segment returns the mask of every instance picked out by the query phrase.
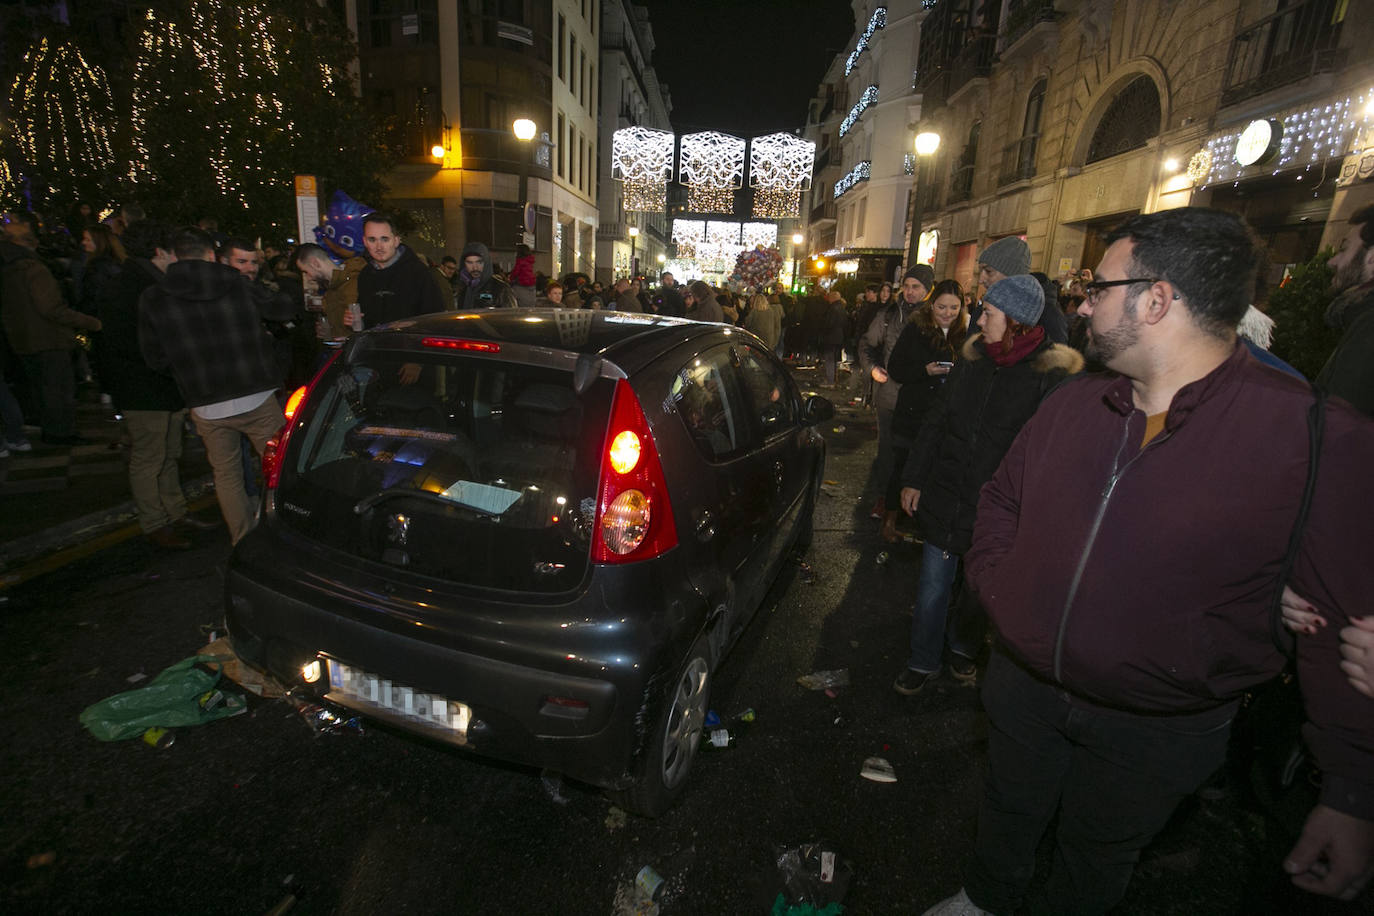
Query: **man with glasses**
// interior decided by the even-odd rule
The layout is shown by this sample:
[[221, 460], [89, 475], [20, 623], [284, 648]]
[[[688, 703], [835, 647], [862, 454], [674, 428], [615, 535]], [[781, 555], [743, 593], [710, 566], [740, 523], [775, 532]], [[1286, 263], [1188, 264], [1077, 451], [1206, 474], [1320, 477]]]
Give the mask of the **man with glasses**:
[[[1020, 909], [1034, 871], [1036, 845], [1057, 813], [1056, 852], [1040, 906], [1050, 912], [1106, 912], [1121, 899], [1142, 849], [1225, 758], [1231, 723], [1243, 693], [1278, 675], [1287, 661], [1272, 640], [1270, 609], [1308, 475], [1310, 387], [1258, 364], [1238, 341], [1235, 329], [1247, 307], [1260, 252], [1246, 224], [1236, 215], [1197, 207], [1133, 217], [1112, 235], [1083, 309], [1090, 324], [1089, 350], [1112, 371], [1067, 383], [1049, 397], [1026, 425], [981, 497], [967, 572], [1000, 636], [984, 682], [983, 702], [990, 722], [989, 773], [965, 888], [929, 913], [1008, 913]], [[1283, 867], [1304, 890], [1353, 901], [1374, 873], [1374, 699], [1356, 691], [1339, 670], [1339, 629], [1369, 607], [1374, 571], [1365, 554], [1374, 537], [1374, 516], [1350, 498], [1367, 490], [1368, 458], [1374, 451], [1374, 424], [1340, 401], [1328, 403], [1314, 495], [1289, 583], [1336, 624], [1298, 640], [1297, 666], [1308, 719], [1303, 736], [1323, 774], [1320, 798]]]

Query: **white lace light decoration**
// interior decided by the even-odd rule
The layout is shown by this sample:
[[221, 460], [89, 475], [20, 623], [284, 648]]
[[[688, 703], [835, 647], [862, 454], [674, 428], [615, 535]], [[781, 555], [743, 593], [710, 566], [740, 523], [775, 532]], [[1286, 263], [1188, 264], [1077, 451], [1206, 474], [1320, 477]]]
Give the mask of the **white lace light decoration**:
[[673, 221], [673, 225], [671, 237], [673, 242], [677, 247], [676, 259], [681, 260], [695, 260], [698, 255], [698, 249], [705, 237], [705, 222], [700, 220], [686, 220], [678, 219]]
[[671, 132], [635, 126], [616, 130], [613, 135], [611, 156], [612, 178], [623, 182], [623, 209], [627, 211], [662, 211], [666, 209], [666, 185], [671, 176], [674, 147], [674, 136]]
[[742, 186], [746, 144], [744, 140], [714, 131], [682, 135], [679, 156], [679, 181], [693, 190], [700, 188], [716, 192], [728, 192], [728, 206], [721, 206], [726, 200], [721, 194], [703, 196], [697, 201], [704, 206], [691, 208], [698, 212], [733, 212], [733, 191]]
[[772, 219], [795, 218], [800, 215], [800, 191], [810, 187], [815, 157], [815, 143], [784, 132], [753, 138], [750, 145], [750, 186], [756, 189], [753, 213], [754, 217]]
[[876, 84], [867, 87], [841, 124], [839, 131], [841, 137], [846, 135], [867, 108], [878, 100], [878, 88]]
[[772, 248], [777, 247], [778, 228], [775, 223], [767, 222], [746, 222], [742, 224], [741, 243], [743, 250], [752, 250], [757, 247]]
[[710, 221], [706, 223], [704, 240], [698, 247], [698, 260], [710, 262], [732, 262], [742, 248], [740, 239], [742, 224], [738, 222], [722, 221]]
[[871, 171], [871, 162], [866, 160], [858, 163], [844, 176], [835, 183], [833, 196], [836, 200], [857, 184], [869, 180]]
[[856, 48], [847, 58], [845, 70], [845, 75], [848, 76], [856, 66], [863, 52], [867, 49], [870, 40], [876, 31], [885, 27], [887, 11], [886, 7], [878, 7], [872, 15], [865, 31], [858, 40]]

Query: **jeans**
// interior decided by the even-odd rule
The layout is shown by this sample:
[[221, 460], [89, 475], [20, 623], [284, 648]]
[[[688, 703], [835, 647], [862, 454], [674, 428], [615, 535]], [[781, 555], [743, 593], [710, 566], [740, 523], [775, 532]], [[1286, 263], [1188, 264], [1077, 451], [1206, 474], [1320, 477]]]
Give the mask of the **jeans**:
[[1034, 873], [1036, 847], [1057, 810], [1059, 814], [1051, 872], [1042, 898], [1032, 901], [1031, 910], [1065, 914], [1099, 914], [1110, 910], [1123, 896], [1141, 851], [1165, 825], [1179, 803], [1194, 792], [1224, 761], [1235, 703], [1199, 713], [1147, 716], [1107, 709], [1086, 703], [1031, 675], [998, 649], [994, 651], [983, 685], [983, 703], [989, 719], [989, 770], [979, 814], [975, 850], [965, 875], [965, 888], [975, 905], [999, 914], [1017, 911]]
[[907, 663], [908, 668], [925, 673], [933, 672], [941, 669], [947, 633], [951, 640], [950, 651], [971, 658], [977, 656], [977, 647], [969, 648], [952, 642], [956, 632], [946, 626], [952, 585], [960, 562], [960, 557], [927, 543], [923, 544], [917, 593], [911, 628], [911, 653]]
[[60, 349], [20, 355], [44, 438], [69, 437], [76, 433], [76, 385], [71, 350]]
[[261, 405], [245, 413], [217, 420], [206, 419], [192, 414], [198, 432], [202, 439], [209, 462], [212, 466], [217, 499], [230, 533], [232, 542], [236, 543], [256, 525], [255, 502], [245, 493], [244, 472], [240, 447], [241, 436], [247, 436], [256, 452], [261, 455], [268, 439], [277, 434], [285, 424], [283, 412], [275, 397], [269, 396]]

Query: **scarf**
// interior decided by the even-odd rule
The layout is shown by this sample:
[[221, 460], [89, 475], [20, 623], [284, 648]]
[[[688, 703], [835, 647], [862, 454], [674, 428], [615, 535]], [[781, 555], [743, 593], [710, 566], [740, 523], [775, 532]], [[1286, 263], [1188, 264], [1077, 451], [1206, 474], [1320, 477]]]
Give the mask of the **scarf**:
[[989, 355], [998, 366], [1007, 367], [1016, 364], [1039, 347], [1044, 338], [1044, 328], [1039, 325], [1028, 330], [1027, 334], [1013, 337], [1011, 348], [1003, 353], [999, 345], [988, 345], [985, 340], [985, 347]]

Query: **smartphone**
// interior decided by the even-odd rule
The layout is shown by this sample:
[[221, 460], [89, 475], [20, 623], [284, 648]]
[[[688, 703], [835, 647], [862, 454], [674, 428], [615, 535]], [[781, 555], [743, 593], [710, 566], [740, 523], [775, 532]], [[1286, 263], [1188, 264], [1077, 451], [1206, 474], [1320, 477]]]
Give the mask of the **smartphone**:
[[952, 369], [954, 363], [949, 361], [936, 361], [935, 365], [948, 369]]

